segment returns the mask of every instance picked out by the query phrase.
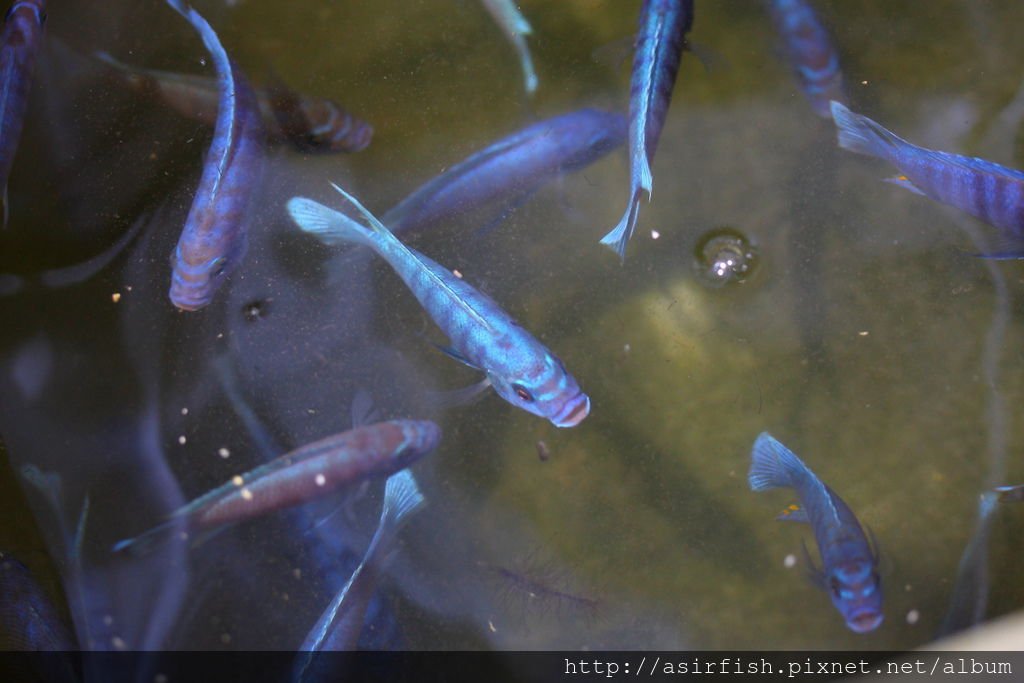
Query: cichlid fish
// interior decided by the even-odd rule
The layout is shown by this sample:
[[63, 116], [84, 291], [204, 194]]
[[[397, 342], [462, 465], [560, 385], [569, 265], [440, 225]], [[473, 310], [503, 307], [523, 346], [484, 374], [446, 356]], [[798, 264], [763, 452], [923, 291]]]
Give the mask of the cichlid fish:
[[138, 537], [121, 541], [114, 545], [115, 553], [151, 541], [175, 521], [184, 518], [191, 529], [208, 530], [266, 514], [284, 508], [305, 503], [371, 477], [387, 476], [407, 467], [436, 448], [441, 438], [441, 429], [431, 421], [392, 420], [355, 428], [305, 445], [237, 477], [177, 510], [169, 520]]
[[[267, 140], [274, 142], [288, 142], [301, 151], [312, 152], [357, 152], [366, 148], [372, 140], [373, 129], [370, 124], [357, 117], [332, 100], [303, 96], [280, 83], [254, 90]], [[182, 115], [209, 125], [215, 125], [220, 93], [216, 80], [192, 75], [151, 70], [124, 64], [105, 52], [97, 52], [94, 56], [108, 66], [124, 85], [139, 92], [155, 95]]]
[[653, 177], [650, 167], [667, 113], [682, 54], [687, 45], [686, 34], [691, 30], [694, 17], [693, 0], [644, 0], [640, 15], [640, 25], [635, 49], [631, 81], [629, 146], [630, 164], [630, 199], [626, 210], [618, 225], [601, 239], [601, 243], [613, 249], [624, 261], [626, 246], [635, 230], [639, 212], [639, 203], [642, 194], [652, 195]]
[[1008, 485], [996, 487], [991, 490], [1000, 503], [1013, 502], [1020, 502], [1024, 501], [1024, 484], [1018, 485]]
[[167, 0], [168, 4], [189, 21], [201, 36], [217, 70], [220, 90], [219, 106], [213, 140], [207, 154], [200, 183], [172, 258], [173, 268], [169, 298], [179, 309], [193, 311], [208, 305], [228, 274], [239, 264], [247, 248], [247, 211], [262, 172], [264, 136], [255, 95], [238, 68], [228, 56], [216, 34], [204, 18], [181, 0]]
[[1005, 244], [998, 252], [984, 255], [994, 258], [1024, 258], [1024, 172], [1008, 168], [980, 158], [968, 157], [918, 147], [902, 139], [867, 117], [854, 113], [841, 103], [833, 101], [830, 107], [838, 129], [838, 143], [840, 147], [858, 153], [881, 158], [899, 169], [902, 175], [888, 181], [913, 192], [960, 209], [1002, 230]]
[[481, 0], [485, 7], [513, 45], [519, 57], [525, 81], [525, 88], [528, 95], [532, 95], [538, 87], [538, 79], [535, 72], [529, 48], [524, 37], [531, 34], [533, 29], [512, 0]]
[[6, 226], [8, 215], [7, 184], [23, 126], [28, 102], [28, 96], [36, 55], [42, 40], [43, 30], [46, 20], [46, 0], [19, 0], [12, 4], [5, 15], [3, 31], [0, 35], [0, 182], [2, 186], [4, 210], [4, 225]]
[[395, 234], [411, 233], [433, 225], [464, 211], [498, 201], [511, 205], [520, 201], [559, 173], [583, 168], [621, 144], [626, 134], [625, 118], [618, 114], [591, 109], [582, 109], [535, 123], [475, 153], [421, 186], [383, 216], [382, 221]]
[[378, 582], [382, 564], [398, 532], [426, 503], [411, 472], [403, 471], [390, 476], [386, 483], [384, 500], [379, 523], [362, 560], [347, 582], [332, 600], [298, 649], [300, 653], [293, 669], [293, 681], [311, 681], [312, 668], [316, 664], [310, 653], [330, 651], [349, 651], [354, 650], [364, 623], [367, 606]]
[[874, 630], [883, 621], [881, 580], [876, 569], [878, 559], [859, 522], [847, 505], [806, 466], [798, 457], [768, 433], [763, 431], [756, 440], [751, 455], [753, 461], [747, 478], [753, 492], [776, 488], [793, 488], [803, 504], [789, 508], [779, 519], [806, 522], [812, 526], [822, 561], [822, 570], [814, 570], [815, 578], [829, 593], [834, 605], [843, 616], [848, 627], [855, 632], [864, 633]]
[[589, 414], [590, 402], [560, 360], [502, 310], [496, 302], [453, 275], [449, 270], [403, 244], [375, 217], [347, 192], [332, 183], [336, 190], [357, 208], [371, 226], [365, 227], [343, 214], [306, 198], [294, 197], [286, 203], [290, 215], [300, 228], [328, 244], [350, 242], [368, 246], [388, 262], [451, 341], [453, 348], [445, 351], [458, 360], [485, 373], [486, 380], [508, 402], [535, 415], [547, 418], [558, 427], [574, 427]]
[[846, 102], [842, 73], [837, 52], [828, 33], [810, 4], [805, 0], [769, 0], [769, 9], [775, 26], [783, 41], [787, 55], [802, 90], [817, 114], [826, 119], [831, 118], [830, 101]]

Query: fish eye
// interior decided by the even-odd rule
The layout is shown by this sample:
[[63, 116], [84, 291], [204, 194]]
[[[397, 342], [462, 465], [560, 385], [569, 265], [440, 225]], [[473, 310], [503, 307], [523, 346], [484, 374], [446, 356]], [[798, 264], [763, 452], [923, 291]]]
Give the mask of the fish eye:
[[534, 398], [532, 395], [522, 384], [517, 383], [512, 385], [512, 388], [520, 399], [527, 402], [533, 402]]

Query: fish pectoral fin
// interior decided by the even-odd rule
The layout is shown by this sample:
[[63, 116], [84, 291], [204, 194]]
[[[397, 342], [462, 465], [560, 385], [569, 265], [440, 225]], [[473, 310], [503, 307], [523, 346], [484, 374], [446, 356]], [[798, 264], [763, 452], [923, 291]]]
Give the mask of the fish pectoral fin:
[[446, 408], [462, 406], [479, 400], [491, 385], [490, 379], [486, 377], [482, 380], [472, 385], [460, 389], [445, 391], [432, 391], [428, 393], [432, 402], [442, 409]]
[[782, 511], [776, 518], [777, 521], [782, 521], [810, 523], [810, 520], [805, 509], [796, 504], [792, 504]]
[[926, 196], [924, 192], [911, 182], [906, 176], [900, 175], [884, 179], [885, 182], [901, 187], [919, 195]]
[[455, 360], [475, 370], [482, 371], [482, 369], [477, 366], [466, 358], [453, 347], [432, 343], [438, 350]]
[[372, 395], [366, 390], [360, 387], [354, 396], [350, 410], [352, 427], [354, 428], [359, 426], [372, 424], [380, 420], [380, 412], [376, 409]]
[[801, 543], [802, 551], [806, 565], [805, 576], [810, 583], [821, 589], [825, 589], [825, 576], [823, 571], [816, 565], [807, 548], [806, 542], [802, 540]]
[[981, 252], [968, 252], [971, 256], [995, 260], [1003, 260], [1020, 259], [1024, 258], [1024, 240], [1012, 237], [1002, 237], [995, 240]]

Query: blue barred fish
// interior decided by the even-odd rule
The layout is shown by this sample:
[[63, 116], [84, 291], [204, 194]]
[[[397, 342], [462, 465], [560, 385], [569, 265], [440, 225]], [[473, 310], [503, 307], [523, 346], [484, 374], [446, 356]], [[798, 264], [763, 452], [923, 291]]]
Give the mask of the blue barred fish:
[[213, 60], [218, 76], [220, 91], [219, 106], [213, 140], [206, 157], [200, 183], [172, 258], [173, 268], [169, 298], [178, 309], [193, 311], [208, 305], [228, 274], [239, 264], [247, 248], [247, 212], [262, 173], [264, 136], [255, 95], [238, 68], [228, 56], [216, 34], [206, 20], [180, 0], [167, 0], [168, 4], [188, 20], [200, 35]]
[[436, 448], [441, 438], [441, 428], [431, 421], [407, 420], [391, 420], [354, 428], [302, 446], [248, 472], [237, 475], [230, 481], [196, 499], [172, 514], [171, 519], [135, 538], [120, 541], [114, 547], [115, 552], [132, 548], [142, 549], [173, 525], [175, 521], [184, 519], [191, 530], [203, 531], [218, 528], [288, 507], [302, 504], [373, 477], [388, 476], [407, 467]]
[[874, 630], [883, 620], [880, 578], [877, 569], [878, 558], [856, 517], [844, 501], [827, 486], [791, 451], [764, 431], [756, 439], [752, 452], [752, 462], [748, 476], [749, 487], [755, 491], [777, 488], [793, 488], [800, 498], [801, 506], [792, 506], [779, 517], [783, 520], [809, 523], [813, 529], [823, 565], [821, 570], [812, 570], [816, 583], [827, 589], [834, 605], [843, 616], [848, 627], [855, 632], [864, 633]]
[[328, 244], [349, 242], [368, 246], [388, 262], [451, 341], [452, 347], [446, 352], [468, 365], [485, 373], [485, 381], [506, 401], [532, 414], [547, 418], [558, 427], [574, 427], [589, 414], [590, 402], [560, 360], [509, 316], [495, 301], [475, 289], [447, 269], [402, 243], [375, 217], [353, 197], [336, 185], [331, 184], [360, 212], [370, 225], [365, 227], [343, 214], [306, 198], [294, 197], [286, 203], [290, 215], [300, 228]]
[[845, 102], [842, 73], [837, 52], [827, 31], [807, 0], [769, 0], [769, 8], [774, 24], [784, 43], [786, 52], [802, 90], [817, 114], [826, 119], [831, 118], [830, 100]]
[[525, 81], [525, 87], [527, 94], [532, 95], [538, 87], [538, 79], [535, 72], [530, 52], [524, 36], [532, 34], [532, 28], [529, 23], [512, 0], [482, 0], [485, 7], [513, 45], [519, 58]]
[[[271, 142], [288, 142], [301, 151], [312, 152], [357, 152], [366, 148], [372, 140], [373, 127], [332, 100], [302, 95], [278, 82], [272, 85], [254, 90], [266, 135]], [[138, 92], [155, 95], [182, 115], [209, 125], [215, 125], [220, 93], [217, 81], [211, 78], [147, 69], [122, 63], [105, 52], [97, 52], [94, 56], [108, 66], [124, 85]]]
[[395, 234], [411, 233], [434, 225], [458, 214], [493, 202], [505, 204], [506, 211], [559, 173], [576, 170], [587, 166], [620, 145], [625, 138], [626, 126], [624, 117], [619, 114], [590, 109], [582, 109], [538, 122], [520, 130], [471, 155], [420, 187], [383, 215], [382, 221]]
[[[406, 470], [388, 477], [379, 523], [362, 560], [346, 583], [330, 602], [299, 648], [299, 654], [293, 669], [292, 680], [296, 682], [318, 680], [316, 673], [317, 660], [310, 655], [317, 652], [354, 650], [363, 627], [368, 604], [375, 590], [382, 568], [382, 564], [388, 555], [397, 533], [426, 503], [412, 474]], [[328, 658], [319, 662], [330, 662]]]
[[7, 184], [23, 126], [28, 102], [28, 96], [36, 55], [42, 40], [43, 30], [46, 20], [46, 0], [19, 0], [11, 5], [5, 17], [3, 30], [0, 36], [0, 183], [2, 187], [4, 210], [4, 226], [8, 216]]
[[641, 196], [645, 194], [650, 198], [653, 185], [653, 176], [650, 168], [667, 113], [682, 54], [687, 45], [686, 34], [691, 30], [694, 17], [693, 0], [644, 0], [640, 15], [640, 26], [635, 49], [631, 81], [630, 106], [630, 198], [626, 211], [617, 226], [602, 238], [601, 243], [614, 250], [624, 260], [627, 245], [635, 230]]
[[1002, 244], [998, 250], [985, 256], [996, 258], [1024, 258], [1024, 172], [999, 165], [983, 159], [957, 155], [916, 146], [902, 139], [867, 117], [855, 113], [839, 102], [832, 102], [831, 110], [838, 129], [838, 144], [845, 149], [885, 160], [897, 168], [901, 175], [888, 181], [914, 192], [960, 209], [1002, 230]]

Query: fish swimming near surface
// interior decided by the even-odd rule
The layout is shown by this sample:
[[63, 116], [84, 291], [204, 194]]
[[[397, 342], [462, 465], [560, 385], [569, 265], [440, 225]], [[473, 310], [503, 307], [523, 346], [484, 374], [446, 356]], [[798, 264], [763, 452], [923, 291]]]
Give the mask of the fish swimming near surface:
[[827, 486], [792, 452], [768, 433], [763, 431], [756, 440], [752, 452], [752, 462], [748, 477], [750, 488], [755, 491], [777, 488], [793, 488], [801, 499], [801, 507], [793, 506], [780, 516], [781, 520], [807, 522], [813, 529], [822, 561], [822, 569], [813, 571], [815, 580], [828, 591], [834, 605], [843, 616], [849, 629], [859, 633], [875, 630], [883, 621], [881, 584], [877, 569], [878, 557], [857, 519], [846, 503]]
[[523, 410], [548, 419], [558, 427], [573, 427], [589, 414], [590, 402], [560, 360], [515, 321], [492, 300], [434, 261], [401, 243], [387, 228], [352, 196], [336, 185], [331, 184], [368, 220], [369, 227], [365, 227], [347, 216], [310, 199], [295, 196], [287, 202], [287, 209], [298, 226], [328, 244], [347, 242], [368, 246], [388, 262], [451, 341], [452, 347], [445, 353], [486, 374], [483, 384], [490, 384], [502, 398]]
[[11, 5], [6, 14], [0, 41], [0, 186], [2, 186], [5, 227], [8, 217], [7, 184], [23, 126], [27, 108], [29, 92], [36, 55], [42, 42], [43, 30], [47, 17], [45, 0], [18, 0]]
[[769, 0], [769, 10], [775, 26], [783, 41], [787, 55], [803, 92], [818, 115], [827, 119], [831, 118], [830, 102], [834, 100], [842, 102], [846, 101], [839, 58], [831, 37], [812, 7], [806, 0]]
[[528, 95], [532, 95], [538, 87], [538, 78], [535, 72], [530, 52], [524, 36], [532, 34], [532, 28], [529, 23], [512, 0], [480, 0], [513, 45], [519, 57], [525, 81], [525, 88]]
[[601, 243], [615, 250], [624, 261], [626, 247], [635, 230], [639, 212], [639, 202], [644, 193], [650, 198], [653, 185], [651, 166], [668, 109], [682, 54], [687, 45], [686, 34], [691, 30], [694, 18], [694, 0], [645, 0], [640, 13], [640, 26], [635, 49], [631, 80], [629, 145], [630, 171], [630, 199], [626, 210], [618, 225], [601, 239]]
[[238, 68], [227, 54], [211, 26], [193, 9], [180, 0], [167, 0], [168, 4], [188, 20], [200, 35], [213, 60], [218, 75], [220, 94], [214, 137], [204, 163], [203, 173], [184, 227], [172, 257], [173, 269], [169, 298], [178, 309], [193, 311], [207, 306], [229, 273], [239, 264], [246, 250], [248, 209], [262, 173], [264, 136], [255, 95]]
[[999, 165], [983, 159], [957, 155], [916, 146], [902, 139], [869, 118], [855, 113], [835, 100], [830, 107], [838, 129], [838, 143], [841, 148], [882, 159], [899, 169], [901, 175], [887, 181], [913, 192], [960, 209], [1002, 230], [1001, 244], [995, 251], [982, 255], [993, 258], [1024, 258], [1024, 172]]
[[114, 552], [132, 548], [143, 549], [177, 520], [184, 518], [190, 529], [203, 531], [217, 528], [295, 505], [302, 504], [373, 477], [388, 476], [407, 467], [436, 448], [441, 438], [441, 428], [431, 421], [407, 420], [392, 420], [362, 426], [304, 445], [253, 470], [236, 476], [230, 481], [174, 512], [169, 520], [138, 537], [121, 541], [114, 546]]
[[626, 136], [626, 119], [619, 114], [591, 109], [581, 109], [532, 124], [471, 155], [420, 187], [383, 215], [381, 220], [395, 234], [412, 233], [437, 224], [462, 212], [495, 202], [504, 203], [504, 214], [557, 174], [586, 167], [621, 144]]
[[[270, 142], [288, 142], [301, 151], [310, 152], [357, 152], [366, 148], [372, 140], [373, 127], [332, 100], [305, 96], [280, 83], [274, 83], [267, 87], [254, 89], [265, 133]], [[124, 85], [139, 92], [155, 95], [182, 115], [212, 126], [216, 123], [220, 91], [216, 79], [191, 75], [146, 69], [122, 63], [107, 53], [98, 51], [94, 56], [108, 66]]]
[[412, 474], [406, 470], [390, 476], [386, 482], [384, 500], [379, 523], [362, 560], [341, 590], [337, 593], [300, 646], [299, 655], [293, 668], [292, 680], [296, 682], [313, 680], [317, 660], [310, 655], [317, 652], [354, 650], [364, 623], [367, 606], [377, 585], [384, 561], [398, 532], [426, 503]]

